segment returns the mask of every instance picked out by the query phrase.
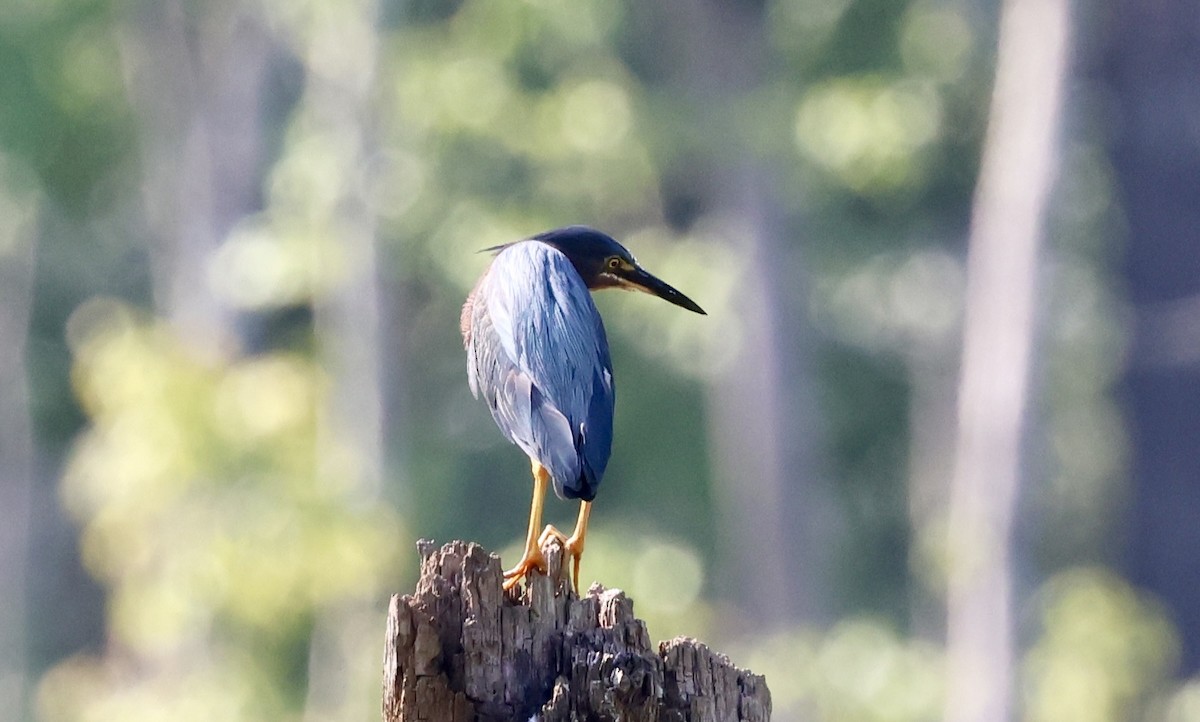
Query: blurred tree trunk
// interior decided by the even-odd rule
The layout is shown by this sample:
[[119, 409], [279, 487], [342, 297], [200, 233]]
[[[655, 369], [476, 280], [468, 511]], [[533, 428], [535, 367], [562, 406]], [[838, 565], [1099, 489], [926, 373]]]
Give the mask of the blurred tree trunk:
[[911, 571], [917, 582], [909, 585], [910, 632], [913, 636], [934, 639], [943, 635], [945, 615], [942, 572], [927, 555], [931, 549], [942, 549], [944, 544], [944, 523], [947, 511], [947, 498], [953, 471], [946, 462], [955, 455], [956, 407], [957, 348], [948, 349], [938, 355], [925, 348], [923, 353], [912, 353], [907, 360], [910, 394], [908, 422], [909, 438], [907, 480], [908, 520], [913, 536], [909, 558]]
[[[309, 130], [331, 146], [339, 156], [328, 172], [337, 180], [337, 196], [317, 202], [330, 208], [330, 216], [317, 219], [318, 226], [330, 234], [327, 242], [317, 244], [318, 268], [339, 268], [328, 290], [314, 299], [315, 331], [322, 366], [332, 380], [331, 409], [321, 434], [322, 473], [339, 475], [336, 446], [348, 443], [352, 448], [359, 492], [370, 502], [378, 501], [384, 470], [381, 334], [382, 293], [377, 266], [378, 256], [376, 218], [366, 202], [371, 193], [371, 151], [374, 134], [374, 96], [378, 43], [374, 2], [360, 2], [330, 18], [317, 20], [309, 29], [308, 82], [297, 116], [305, 117]], [[329, 58], [329, 48], [338, 48], [339, 58]]]
[[228, 2], [194, 5], [183, 0], [152, 0], [139, 3], [131, 14], [122, 49], [130, 97], [141, 118], [144, 213], [149, 234], [156, 304], [199, 350], [232, 331], [230, 311], [212, 294], [207, 273], [213, 253], [238, 221], [261, 207], [263, 77], [269, 50], [268, 37], [252, 12]]
[[7, 168], [0, 166], [0, 250], [0, 393], [4, 394], [0, 408], [0, 708], [15, 720], [26, 719], [28, 698], [27, 581], [29, 562], [34, 465], [29, 392], [26, 362], [27, 344], [34, 277], [38, 206], [35, 193], [27, 189], [10, 187]]
[[[381, 334], [385, 327], [379, 274], [376, 217], [367, 200], [372, 197], [372, 149], [374, 145], [378, 56], [377, 3], [366, 0], [352, 3], [310, 6], [303, 12], [281, 14], [281, 22], [306, 68], [305, 90], [292, 115], [289, 143], [279, 164], [307, 168], [295, 177], [294, 196], [282, 192], [272, 198], [272, 215], [299, 217], [313, 229], [313, 268], [322, 280], [313, 298], [314, 332], [319, 364], [330, 380], [329, 404], [318, 422], [316, 457], [319, 484], [342, 490], [346, 505], [364, 509], [381, 502], [385, 460]], [[363, 719], [362, 697], [347, 693], [361, 664], [362, 650], [347, 632], [356, 620], [375, 615], [369, 599], [352, 599], [332, 608], [318, 609], [309, 652], [306, 720]], [[288, 162], [292, 155], [304, 155], [303, 163]]]
[[[744, 167], [728, 174], [722, 187], [741, 190], [737, 197], [724, 199], [736, 232], [742, 232], [740, 252], [746, 260], [733, 313], [740, 323], [740, 348], [726, 371], [714, 379], [709, 390], [715, 446], [720, 530], [729, 546], [723, 576], [742, 604], [761, 621], [773, 624], [817, 621], [828, 615], [828, 600], [823, 593], [829, 586], [827, 549], [838, 532], [838, 515], [815, 458], [820, 435], [806, 341], [811, 335], [797, 308], [808, 284], [797, 264], [794, 249], [785, 248], [783, 222], [768, 195], [765, 169]], [[763, 575], [764, 566], [775, 571]]]
[[1012, 575], [1012, 524], [1023, 469], [1021, 448], [1028, 410], [1031, 359], [1035, 334], [1038, 257], [1047, 202], [1056, 171], [1060, 100], [1067, 62], [1068, 8], [1067, 0], [1009, 0], [1002, 6], [994, 91], [971, 222], [955, 460], [948, 510], [947, 693], [944, 714], [945, 722], [1004, 722], [1012, 717], [1013, 672]]
[[715, 454], [715, 501], [723, 567], [721, 592], [732, 595], [759, 622], [779, 624], [822, 617], [827, 542], [837, 517], [817, 468], [815, 454], [819, 444], [812, 376], [808, 363], [809, 334], [799, 309], [808, 292], [797, 244], [786, 242], [787, 231], [768, 162], [755, 154], [747, 125], [746, 103], [764, 81], [766, 69], [765, 5], [727, 0], [669, 1], [665, 26], [675, 37], [666, 39], [681, 66], [675, 70], [688, 113], [679, 126], [692, 128], [702, 148], [693, 161], [712, 167], [688, 168], [682, 175], [691, 179], [704, 207], [733, 242], [743, 263], [729, 323], [736, 323], [739, 347], [732, 361], [710, 384], [710, 426]]
[[1200, 202], [1200, 46], [1200, 17], [1195, 0], [1118, 0], [1111, 9], [1104, 76], [1113, 92], [1116, 116], [1112, 156], [1128, 228], [1124, 273], [1134, 313], [1134, 340], [1124, 388], [1132, 451], [1127, 567], [1130, 580], [1155, 592], [1169, 607], [1183, 641], [1185, 674], [1200, 671], [1200, 576], [1197, 572], [1196, 551], [1200, 546], [1200, 471], [1196, 451], [1200, 433]]

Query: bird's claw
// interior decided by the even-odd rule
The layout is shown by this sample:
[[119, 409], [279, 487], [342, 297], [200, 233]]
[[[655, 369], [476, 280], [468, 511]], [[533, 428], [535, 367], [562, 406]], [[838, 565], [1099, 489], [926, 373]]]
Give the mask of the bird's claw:
[[573, 588], [577, 597], [579, 596], [579, 574], [580, 562], [584, 547], [584, 539], [573, 536], [568, 537], [552, 525], [547, 525], [538, 539], [538, 544], [540, 548], [552, 539], [556, 539], [561, 543], [565, 555], [572, 560], [572, 571], [571, 580]]
[[562, 546], [565, 555], [572, 560], [572, 569], [571, 582], [577, 597], [579, 596], [579, 577], [580, 561], [584, 547], [583, 540], [567, 536], [552, 525], [547, 525], [538, 538], [535, 546], [526, 550], [521, 560], [512, 568], [503, 572], [503, 588], [506, 592], [514, 587], [533, 570], [548, 575], [548, 564], [542, 548], [553, 540], [557, 540]]
[[572, 582], [576, 596], [580, 597], [579, 586], [580, 563], [584, 547], [584, 539], [573, 536], [563, 540], [564, 551], [572, 560]]
[[567, 541], [567, 536], [564, 534], [553, 525], [547, 525], [538, 538], [537, 544], [540, 549], [552, 539], [556, 539], [565, 546]]
[[547, 562], [539, 546], [526, 550], [521, 560], [512, 568], [503, 572], [504, 581], [502, 586], [505, 591], [509, 591], [532, 571], [538, 571], [544, 574], [547, 572]]

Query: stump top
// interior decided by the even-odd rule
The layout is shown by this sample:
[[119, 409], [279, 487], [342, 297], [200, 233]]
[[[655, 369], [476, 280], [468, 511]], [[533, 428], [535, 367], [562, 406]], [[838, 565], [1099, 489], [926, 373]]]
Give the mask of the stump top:
[[523, 592], [503, 593], [500, 559], [473, 542], [453, 541], [440, 547], [426, 539], [418, 543], [422, 571], [414, 595], [393, 595], [389, 608], [383, 674], [383, 719], [435, 721], [617, 719], [633, 722], [770, 720], [770, 695], [764, 678], [734, 666], [727, 658], [695, 640], [683, 636], [653, 647], [645, 623], [633, 615], [633, 602], [622, 591], [595, 584], [580, 599], [573, 594], [562, 567], [562, 546], [554, 539], [544, 547], [551, 573], [532, 576]]

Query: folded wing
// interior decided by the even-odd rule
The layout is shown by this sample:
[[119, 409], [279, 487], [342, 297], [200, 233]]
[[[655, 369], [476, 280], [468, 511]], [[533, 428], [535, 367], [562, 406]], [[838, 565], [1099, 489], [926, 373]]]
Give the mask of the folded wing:
[[499, 253], [463, 308], [463, 327], [472, 393], [486, 399], [495, 421], [509, 439], [549, 470], [557, 496], [592, 500], [604, 473], [611, 450], [614, 391], [611, 364], [603, 325], [587, 288], [568, 259], [558, 250], [534, 240], [512, 244]]

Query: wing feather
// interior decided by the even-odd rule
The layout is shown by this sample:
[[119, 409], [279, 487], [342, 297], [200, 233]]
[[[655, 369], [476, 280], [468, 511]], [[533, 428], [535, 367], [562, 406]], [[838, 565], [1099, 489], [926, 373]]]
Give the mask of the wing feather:
[[611, 364], [603, 325], [587, 288], [568, 259], [558, 250], [534, 240], [510, 245], [497, 256], [463, 308], [463, 325], [472, 393], [485, 398], [496, 422], [508, 438], [550, 471], [557, 495], [566, 498], [593, 499], [611, 451], [614, 392]]

